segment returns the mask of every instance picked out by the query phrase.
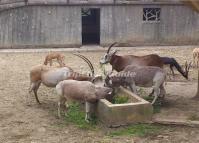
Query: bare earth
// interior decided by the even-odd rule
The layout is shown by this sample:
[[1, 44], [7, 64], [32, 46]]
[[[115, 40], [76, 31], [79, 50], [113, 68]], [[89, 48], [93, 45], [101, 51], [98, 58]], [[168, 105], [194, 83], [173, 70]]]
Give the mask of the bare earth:
[[[195, 143], [199, 142], [199, 131], [197, 128], [183, 127], [178, 127], [172, 126], [168, 127], [158, 135], [143, 137], [133, 137], [129, 136], [117, 137], [110, 137], [106, 135], [109, 132], [116, 129], [109, 129], [105, 127], [100, 127], [96, 130], [92, 131], [82, 130], [71, 124], [66, 124], [63, 119], [57, 119], [56, 110], [57, 112], [57, 101], [58, 97], [54, 89], [41, 86], [38, 93], [42, 105], [37, 105], [33, 95], [31, 98], [31, 103], [29, 107], [27, 104], [27, 99], [29, 84], [29, 71], [32, 66], [43, 63], [46, 53], [0, 53], [0, 133], [0, 142], [5, 143], [61, 143], [65, 142], [70, 143], [86, 143], [90, 142], [107, 143], [133, 142], [133, 140], [137, 142], [149, 142], [153, 143], [164, 142], [172, 143], [186, 142]], [[189, 99], [194, 96], [196, 92], [196, 88], [197, 70], [192, 68], [190, 72], [190, 81], [187, 81], [178, 75], [176, 76], [176, 80], [181, 82], [168, 82], [166, 86], [167, 94], [165, 103], [161, 110], [161, 114], [154, 116], [160, 116], [164, 118], [188, 119], [194, 116], [199, 116], [199, 102]], [[194, 47], [190, 48], [185, 47], [175, 48], [170, 47], [144, 48], [138, 47], [136, 48], [118, 48], [121, 50], [118, 54], [128, 54], [143, 55], [151, 53], [155, 53], [164, 56], [175, 57], [180, 64], [184, 64], [187, 61], [192, 61], [192, 51]], [[66, 57], [65, 61], [67, 65], [78, 71], [81, 69], [89, 71], [87, 65], [77, 57], [75, 57], [69, 52], [63, 52]], [[101, 73], [99, 66], [99, 58], [103, 55], [104, 51], [101, 50], [97, 52], [85, 52], [81, 51], [81, 53], [91, 59], [97, 73]]]

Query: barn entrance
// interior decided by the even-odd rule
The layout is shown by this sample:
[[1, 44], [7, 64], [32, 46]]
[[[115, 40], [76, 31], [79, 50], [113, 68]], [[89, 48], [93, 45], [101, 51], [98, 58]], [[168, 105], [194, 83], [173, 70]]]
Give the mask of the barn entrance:
[[82, 44], [100, 44], [100, 9], [98, 8], [82, 8]]

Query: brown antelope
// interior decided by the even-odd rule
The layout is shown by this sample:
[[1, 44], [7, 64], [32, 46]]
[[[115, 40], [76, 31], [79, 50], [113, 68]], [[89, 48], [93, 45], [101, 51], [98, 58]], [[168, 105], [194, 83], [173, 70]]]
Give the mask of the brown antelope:
[[52, 65], [52, 60], [55, 59], [56, 59], [59, 64], [61, 67], [65, 66], [64, 60], [65, 58], [66, 57], [62, 54], [57, 52], [50, 52], [45, 58], [44, 65], [47, 65], [49, 62], [51, 67]]
[[125, 67], [129, 65], [140, 66], [154, 66], [158, 67], [163, 68], [163, 63], [161, 59], [158, 55], [154, 54], [153, 54], [142, 56], [126, 55], [122, 56], [116, 55], [117, 50], [112, 50], [111, 52], [111, 48], [118, 43], [113, 43], [108, 49], [104, 56], [100, 59], [100, 64], [105, 64], [110, 63], [112, 66], [112, 70], [117, 70], [115, 71], [119, 72], [125, 69]]

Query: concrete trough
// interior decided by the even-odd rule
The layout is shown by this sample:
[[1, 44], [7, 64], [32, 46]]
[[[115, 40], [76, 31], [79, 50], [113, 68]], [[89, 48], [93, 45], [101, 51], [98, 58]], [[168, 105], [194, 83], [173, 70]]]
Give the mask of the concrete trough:
[[97, 107], [97, 115], [100, 121], [102, 122], [109, 127], [114, 127], [136, 123], [145, 123], [151, 121], [153, 113], [153, 106], [147, 101], [134, 94], [128, 90], [124, 88], [120, 87], [117, 92], [116, 94], [118, 94], [118, 93], [127, 95], [132, 99], [133, 99], [131, 103], [117, 104], [113, 104], [107, 100], [106, 99], [102, 99], [98, 102]]

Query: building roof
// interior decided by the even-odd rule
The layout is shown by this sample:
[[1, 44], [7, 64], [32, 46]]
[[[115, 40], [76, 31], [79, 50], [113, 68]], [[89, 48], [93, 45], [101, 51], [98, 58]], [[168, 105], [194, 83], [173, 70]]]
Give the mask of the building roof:
[[112, 4], [117, 5], [126, 4], [124, 5], [131, 4], [186, 4], [199, 12], [199, 0], [0, 0], [0, 10], [3, 9], [7, 9], [15, 7], [23, 6], [28, 5], [91, 5], [95, 4], [100, 5], [114, 5]]

